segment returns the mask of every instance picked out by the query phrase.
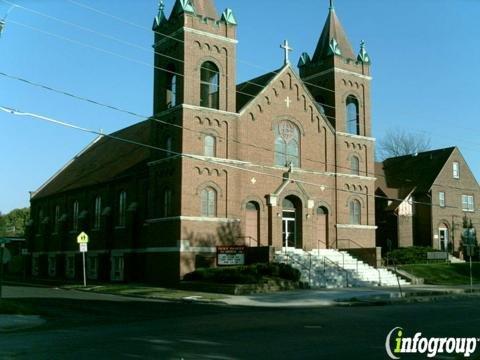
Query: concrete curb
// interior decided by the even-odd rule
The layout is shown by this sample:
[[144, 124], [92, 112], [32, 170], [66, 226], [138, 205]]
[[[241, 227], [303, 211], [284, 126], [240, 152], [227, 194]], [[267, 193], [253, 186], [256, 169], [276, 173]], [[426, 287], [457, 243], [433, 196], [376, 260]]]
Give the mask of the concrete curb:
[[0, 333], [7, 332], [29, 329], [40, 326], [46, 323], [46, 320], [37, 315], [0, 315]]

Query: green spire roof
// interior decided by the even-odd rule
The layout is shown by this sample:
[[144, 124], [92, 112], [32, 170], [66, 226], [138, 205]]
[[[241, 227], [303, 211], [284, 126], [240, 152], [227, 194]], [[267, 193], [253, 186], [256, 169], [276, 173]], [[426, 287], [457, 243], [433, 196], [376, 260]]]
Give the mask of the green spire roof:
[[185, 13], [190, 13], [194, 14], [195, 10], [193, 6], [190, 1], [191, 0], [176, 0], [174, 7], [172, 11], [172, 15], [179, 15]]
[[329, 13], [312, 60], [314, 62], [316, 62], [333, 55], [337, 55], [345, 58], [356, 59], [352, 47], [340, 22], [337, 16], [333, 5], [333, 1], [330, 1], [330, 6]]
[[223, 12], [221, 19], [224, 21], [228, 24], [235, 25], [237, 25], [237, 22], [233, 12], [234, 11], [228, 8]]
[[162, 25], [168, 21], [165, 15], [164, 10], [165, 7], [164, 2], [165, 1], [161, 0], [159, 3], [159, 7], [158, 14], [155, 18], [154, 21], [152, 28], [153, 31], [155, 31]]
[[360, 51], [357, 57], [357, 60], [366, 64], [370, 64], [371, 62], [370, 56], [369, 55], [366, 49], [366, 45], [365, 41], [362, 40], [360, 46]]

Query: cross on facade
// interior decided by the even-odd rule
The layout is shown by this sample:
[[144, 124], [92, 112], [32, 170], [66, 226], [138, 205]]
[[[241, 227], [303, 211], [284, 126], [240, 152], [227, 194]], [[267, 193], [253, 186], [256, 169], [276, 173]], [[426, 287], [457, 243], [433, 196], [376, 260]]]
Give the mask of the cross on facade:
[[289, 56], [289, 52], [293, 51], [293, 48], [290, 47], [288, 41], [289, 40], [285, 40], [283, 45], [279, 46], [283, 49], [284, 49], [285, 54], [284, 55], [284, 63], [285, 65], [290, 64]]
[[287, 98], [284, 100], [286, 104], [287, 108], [290, 108], [290, 105], [292, 101], [291, 100], [288, 95]]

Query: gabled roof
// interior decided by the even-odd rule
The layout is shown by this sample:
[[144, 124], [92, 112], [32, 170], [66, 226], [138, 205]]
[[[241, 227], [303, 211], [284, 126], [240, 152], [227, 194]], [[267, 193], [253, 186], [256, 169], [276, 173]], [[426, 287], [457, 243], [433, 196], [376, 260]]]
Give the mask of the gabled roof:
[[274, 79], [277, 74], [283, 70], [279, 69], [265, 74], [237, 85], [237, 112], [244, 108], [247, 104], [254, 100], [259, 93], [266, 88], [269, 83]]
[[[101, 137], [80, 153], [61, 170], [34, 193], [32, 199], [37, 199], [71, 190], [94, 185], [111, 181], [125, 174], [134, 167], [144, 162], [148, 161], [150, 153], [149, 149], [145, 147], [131, 144], [107, 137]], [[147, 144], [150, 142], [150, 122], [147, 120], [116, 132], [111, 135], [120, 138]]]
[[355, 59], [354, 51], [340, 22], [332, 5], [331, 7], [316, 49], [312, 59], [313, 62], [318, 62], [325, 58], [335, 55], [339, 55], [345, 58]]
[[[396, 189], [400, 189], [400, 196], [407, 195], [406, 193], [415, 188], [415, 193], [424, 193], [429, 191], [447, 161], [455, 149], [455, 147], [448, 148], [424, 152], [416, 154], [386, 159], [383, 163], [383, 170], [385, 178], [385, 182], [387, 187]], [[383, 174], [376, 174], [377, 176]]]

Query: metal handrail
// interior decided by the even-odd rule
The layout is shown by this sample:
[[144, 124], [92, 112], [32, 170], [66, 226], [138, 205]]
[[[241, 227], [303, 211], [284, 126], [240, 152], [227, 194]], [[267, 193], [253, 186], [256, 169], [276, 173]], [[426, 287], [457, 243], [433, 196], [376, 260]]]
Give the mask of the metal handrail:
[[327, 261], [339, 270], [344, 272], [346, 276], [345, 275], [346, 281], [346, 286], [347, 288], [349, 284], [348, 279], [349, 272], [343, 267], [343, 269], [339, 264], [325, 256], [323, 256], [324, 274], [326, 270], [326, 266], [325, 261]]

